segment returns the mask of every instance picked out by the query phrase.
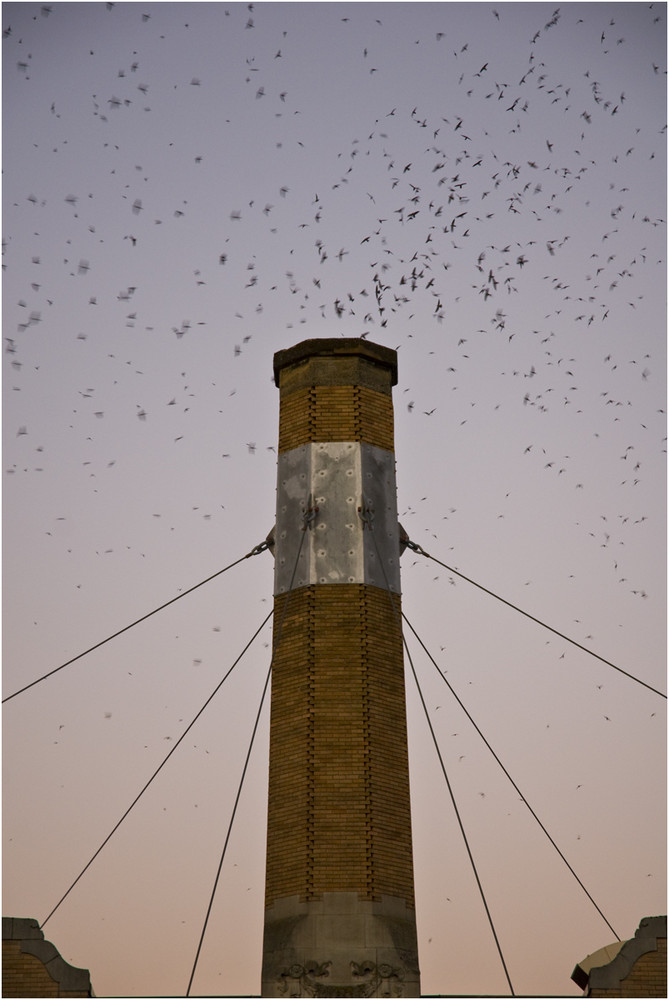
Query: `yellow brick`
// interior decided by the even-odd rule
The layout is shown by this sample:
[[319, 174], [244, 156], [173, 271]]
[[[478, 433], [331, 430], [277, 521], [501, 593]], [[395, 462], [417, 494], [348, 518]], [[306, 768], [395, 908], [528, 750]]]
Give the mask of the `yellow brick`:
[[[408, 770], [401, 633], [387, 591], [354, 583], [350, 585], [305, 587], [276, 599], [275, 616], [284, 623], [273, 667], [267, 871], [267, 904], [281, 896], [297, 894], [309, 899], [325, 891], [350, 889], [369, 899], [385, 894], [402, 897], [413, 906], [413, 887]], [[296, 681], [304, 696], [301, 705], [288, 693]], [[385, 638], [381, 644], [373, 638], [381, 633]], [[310, 621], [306, 630], [300, 623]]]

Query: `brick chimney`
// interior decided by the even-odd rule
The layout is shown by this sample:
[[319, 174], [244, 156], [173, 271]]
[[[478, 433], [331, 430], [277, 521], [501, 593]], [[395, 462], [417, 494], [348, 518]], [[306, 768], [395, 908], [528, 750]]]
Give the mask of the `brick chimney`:
[[415, 917], [400, 590], [400, 536], [396, 500], [392, 389], [397, 380], [397, 352], [361, 339], [313, 339], [277, 353], [274, 358], [275, 381], [280, 390], [277, 508], [275, 533], [274, 642], [271, 709], [267, 856], [262, 997], [420, 996]]

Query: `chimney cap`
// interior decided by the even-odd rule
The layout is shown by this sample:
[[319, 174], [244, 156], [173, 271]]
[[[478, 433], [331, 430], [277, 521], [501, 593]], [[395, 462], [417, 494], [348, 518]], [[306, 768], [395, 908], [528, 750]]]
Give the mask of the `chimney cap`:
[[397, 385], [397, 351], [360, 338], [315, 338], [302, 341], [293, 347], [276, 352], [273, 360], [275, 385], [279, 385], [280, 371], [284, 368], [300, 363], [312, 357], [346, 357], [357, 356], [390, 369], [392, 377], [392, 385]]

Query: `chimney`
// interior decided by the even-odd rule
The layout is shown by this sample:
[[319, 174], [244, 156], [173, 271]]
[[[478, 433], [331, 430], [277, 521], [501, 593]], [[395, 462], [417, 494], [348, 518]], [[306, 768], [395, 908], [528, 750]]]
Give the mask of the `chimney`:
[[274, 650], [271, 705], [267, 857], [262, 985], [262, 997], [367, 997], [420, 995], [415, 917], [399, 566], [401, 540], [396, 501], [392, 387], [397, 381], [397, 352], [363, 339], [311, 339], [274, 355], [274, 374], [280, 397], [274, 603]]

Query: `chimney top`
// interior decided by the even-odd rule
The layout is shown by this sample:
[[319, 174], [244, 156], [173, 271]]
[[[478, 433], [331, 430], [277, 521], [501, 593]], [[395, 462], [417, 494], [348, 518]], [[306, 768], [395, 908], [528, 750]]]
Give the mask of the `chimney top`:
[[280, 386], [280, 372], [285, 368], [300, 364], [308, 359], [316, 357], [358, 357], [391, 370], [392, 385], [397, 385], [397, 351], [360, 338], [315, 338], [303, 341], [293, 347], [276, 352], [274, 356], [274, 378], [276, 386]]

